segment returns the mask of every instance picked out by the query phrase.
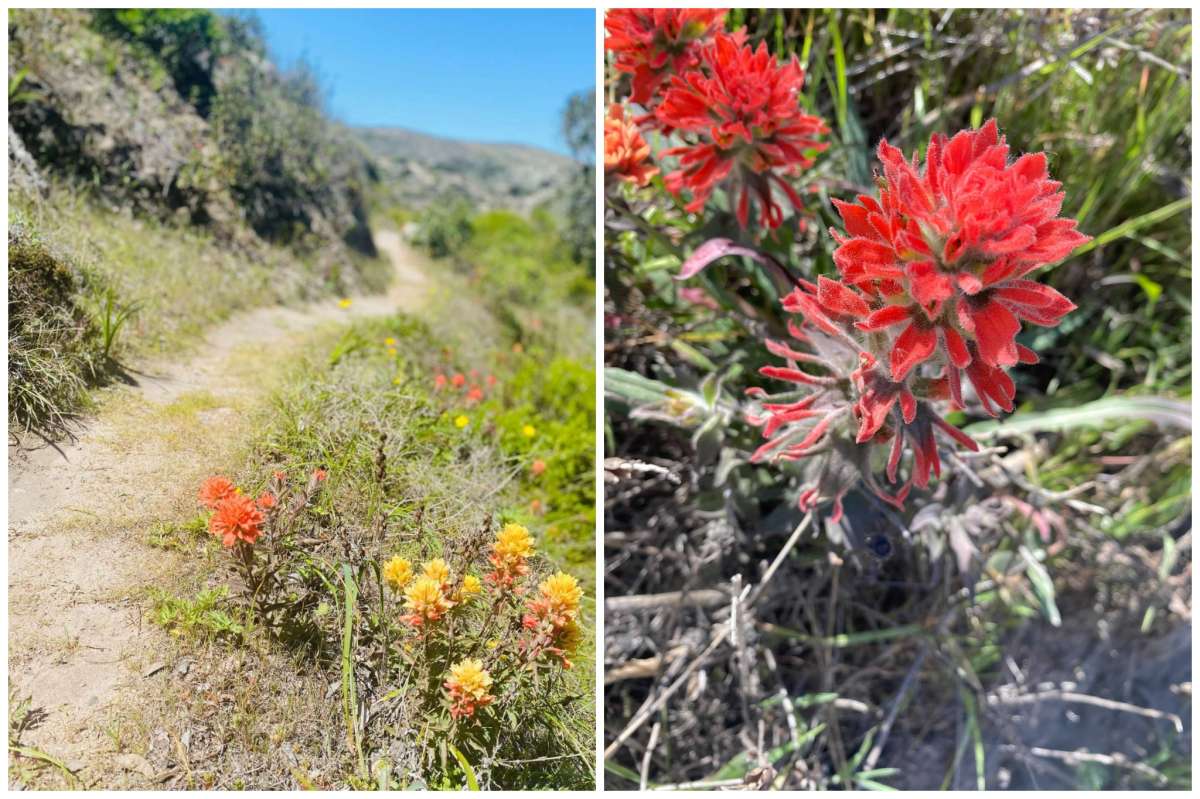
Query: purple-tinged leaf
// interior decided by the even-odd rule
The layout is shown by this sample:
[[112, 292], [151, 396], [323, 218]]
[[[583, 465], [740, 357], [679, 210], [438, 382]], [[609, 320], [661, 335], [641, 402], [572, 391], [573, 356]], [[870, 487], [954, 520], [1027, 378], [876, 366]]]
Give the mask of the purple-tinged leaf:
[[786, 274], [786, 270], [772, 257], [756, 249], [740, 245], [727, 238], [715, 238], [707, 241], [694, 250], [683, 264], [675, 280], [685, 280], [698, 274], [715, 261], [726, 256], [745, 256], [761, 264], [774, 267]]

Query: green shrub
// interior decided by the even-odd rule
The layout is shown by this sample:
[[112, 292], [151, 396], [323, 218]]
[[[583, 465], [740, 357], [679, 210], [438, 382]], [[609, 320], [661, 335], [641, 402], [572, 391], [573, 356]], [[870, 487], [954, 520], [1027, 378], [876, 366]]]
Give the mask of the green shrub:
[[[529, 512], [513, 517], [520, 522], [542, 516], [550, 551], [576, 567], [594, 558], [593, 539], [595, 529], [594, 448], [595, 375], [592, 369], [577, 360], [561, 356], [546, 361], [544, 353], [533, 351], [523, 358], [514, 374], [504, 382], [503, 399], [490, 400], [483, 408], [495, 412], [494, 422], [502, 451], [527, 465], [522, 474], [522, 493], [533, 496], [538, 504], [538, 513]], [[535, 475], [531, 465], [539, 460], [545, 469]]]
[[207, 116], [215, 94], [214, 69], [217, 58], [225, 52], [227, 38], [221, 18], [213, 10], [181, 9], [99, 9], [92, 11], [95, 25], [101, 32], [130, 42], [143, 54], [159, 61], [166, 70], [179, 94], [193, 104], [202, 116]]
[[424, 208], [418, 220], [419, 230], [414, 242], [436, 258], [443, 258], [460, 254], [472, 235], [471, 209], [468, 203], [462, 200], [452, 203], [432, 205]]
[[221, 173], [250, 226], [265, 240], [283, 244], [312, 244], [338, 236], [358, 250], [374, 255], [363, 197], [366, 161], [322, 113], [320, 88], [311, 69], [302, 64], [279, 76], [249, 60], [234, 60], [222, 77], [210, 117], [221, 156]]

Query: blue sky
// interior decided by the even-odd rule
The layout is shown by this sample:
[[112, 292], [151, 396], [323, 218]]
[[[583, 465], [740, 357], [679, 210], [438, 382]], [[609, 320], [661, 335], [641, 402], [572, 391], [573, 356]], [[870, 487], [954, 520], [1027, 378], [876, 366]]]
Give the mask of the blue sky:
[[594, 10], [311, 10], [258, 9], [275, 63], [288, 66], [302, 56], [314, 64], [327, 93], [329, 110], [337, 119], [352, 125], [398, 126], [455, 138], [494, 142], [518, 142], [566, 152], [559, 133], [560, 113], [570, 93], [593, 86], [595, 78], [595, 27]]

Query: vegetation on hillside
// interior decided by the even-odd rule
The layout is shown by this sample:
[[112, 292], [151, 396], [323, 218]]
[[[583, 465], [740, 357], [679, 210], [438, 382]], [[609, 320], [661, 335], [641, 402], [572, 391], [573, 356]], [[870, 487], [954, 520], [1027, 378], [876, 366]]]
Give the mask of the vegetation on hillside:
[[[116, 355], [185, 348], [202, 327], [248, 305], [379, 287], [388, 270], [374, 261], [364, 196], [368, 176], [364, 158], [345, 133], [324, 116], [317, 84], [304, 68], [281, 74], [265, 57], [265, 47], [252, 19], [199, 10], [25, 10], [13, 10], [9, 21], [10, 223], [58, 254], [63, 268], [75, 273], [68, 294], [47, 285], [40, 296], [55, 295], [90, 317], [87, 326], [115, 334], [105, 343], [105, 358], [48, 363], [52, 350], [24, 349], [29, 339], [10, 328], [10, 348], [23, 367], [9, 376], [21, 396], [42, 398], [10, 418], [10, 434], [29, 430], [52, 439], [70, 433], [64, 424], [86, 399], [85, 393], [67, 387], [102, 383], [116, 373]], [[134, 315], [118, 337], [103, 314]], [[19, 294], [9, 298], [13, 319], [31, 316]], [[213, 291], [200, 303], [193, 290], [205, 284]], [[21, 259], [10, 235], [10, 264]], [[26, 282], [49, 272], [25, 271]]]
[[[612, 165], [606, 179], [606, 663], [607, 781], [610, 787], [940, 788], [1189, 786], [1190, 446], [1190, 52], [1190, 12], [1133, 10], [732, 10], [726, 14], [696, 10], [686, 24], [614, 24], [609, 35], [634, 55], [680, 37], [671, 58], [621, 70], [608, 54]], [[935, 368], [915, 369], [923, 402], [978, 441], [978, 452], [929, 436], [916, 454], [822, 435], [865, 418], [870, 398], [845, 417], [800, 406], [816, 385], [837, 393], [853, 383], [808, 348], [823, 341], [804, 285], [815, 283], [825, 304], [852, 266], [883, 269], [892, 264], [867, 242], [850, 258], [845, 237], [887, 242], [895, 206], [860, 218], [846, 204], [887, 191], [900, 207], [919, 206], [922, 198], [879, 142], [898, 148], [922, 176], [932, 134], [980, 130], [994, 117], [1013, 153], [1039, 153], [1066, 195], [1059, 213], [1092, 239], [1028, 277], [1069, 297], [1078, 308], [1023, 330], [1016, 342], [1041, 356], [1010, 371], [1015, 412], [991, 421], [985, 380], [962, 380], [963, 407], [949, 412], [952, 389]], [[723, 172], [725, 149], [703, 158], [710, 123], [693, 94], [742, 91], [714, 114], [747, 157]], [[817, 146], [758, 145], [760, 137], [813, 134], [807, 120], [789, 129], [776, 118], [738, 133], [736, 123], [755, 110], [821, 118]], [[740, 30], [759, 55], [690, 61], [687, 38]], [[911, 423], [910, 396], [882, 414], [876, 441], [895, 437]], [[884, 318], [848, 333], [910, 356]], [[755, 80], [795, 81], [791, 58], [805, 70], [797, 108], [786, 91], [754, 93]], [[654, 77], [673, 70], [723, 70], [720, 81], [694, 75], [654, 92]], [[866, 280], [850, 291], [837, 324], [853, 318], [860, 289], [882, 308]], [[1023, 197], [993, 201], [984, 220], [1003, 219]], [[759, 449], [784, 422], [784, 459]], [[940, 454], [940, 477], [916, 478], [931, 451]], [[780, 390], [777, 378], [794, 381], [793, 392], [762, 404], [760, 392]], [[983, 265], [996, 253], [971, 252]]]
[[401, 128], [359, 128], [354, 133], [370, 157], [379, 178], [375, 191], [377, 205], [416, 208], [462, 202], [481, 209], [505, 208], [526, 214], [540, 205], [561, 205], [562, 186], [577, 168], [571, 158], [554, 152], [519, 144], [452, 140]]

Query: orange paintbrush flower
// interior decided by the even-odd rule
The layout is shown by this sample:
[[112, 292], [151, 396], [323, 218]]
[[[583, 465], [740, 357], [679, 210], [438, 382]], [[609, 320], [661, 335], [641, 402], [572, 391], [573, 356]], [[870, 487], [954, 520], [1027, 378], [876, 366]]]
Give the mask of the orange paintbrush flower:
[[199, 501], [206, 507], [214, 509], [220, 501], [235, 494], [236, 489], [233, 483], [223, 476], [213, 476], [204, 481], [200, 489], [198, 496]]
[[627, 116], [622, 106], [615, 104], [610, 107], [604, 123], [604, 162], [605, 174], [640, 187], [646, 185], [654, 175], [658, 174], [658, 168], [649, 164], [650, 149], [637, 127]]
[[239, 540], [252, 545], [261, 534], [261, 526], [264, 521], [263, 514], [250, 497], [235, 494], [218, 501], [209, 523], [211, 532], [222, 540], [223, 547], [232, 547]]

